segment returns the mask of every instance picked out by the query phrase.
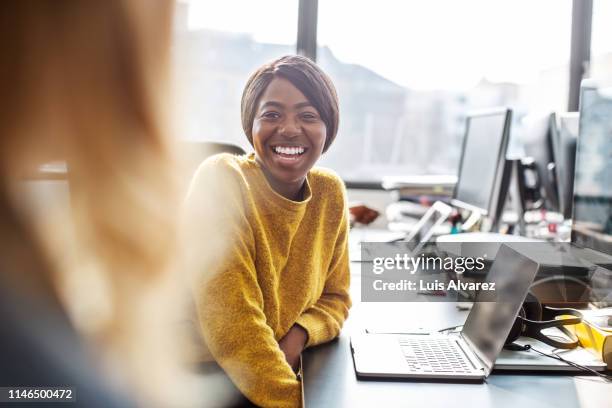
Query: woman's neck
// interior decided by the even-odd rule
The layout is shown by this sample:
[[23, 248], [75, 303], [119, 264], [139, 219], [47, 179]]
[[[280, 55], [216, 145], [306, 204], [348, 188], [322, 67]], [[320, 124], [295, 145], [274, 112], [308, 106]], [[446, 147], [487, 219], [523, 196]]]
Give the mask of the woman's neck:
[[294, 201], [303, 201], [303, 192], [306, 178], [305, 177], [298, 181], [290, 183], [278, 182], [266, 169], [262, 167], [265, 176], [269, 184], [275, 192], [287, 199]]

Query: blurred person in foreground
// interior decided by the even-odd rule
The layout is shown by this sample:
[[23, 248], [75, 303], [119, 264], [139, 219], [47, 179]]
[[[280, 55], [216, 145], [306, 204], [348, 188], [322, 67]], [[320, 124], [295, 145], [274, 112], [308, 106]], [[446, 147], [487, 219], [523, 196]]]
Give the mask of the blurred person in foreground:
[[[301, 56], [285, 56], [261, 66], [247, 81], [242, 98], [242, 126], [255, 153], [241, 156], [223, 154], [211, 157], [200, 166], [191, 185], [187, 202], [190, 213], [208, 215], [215, 234], [226, 232], [226, 247], [219, 245], [217, 264], [201, 267], [214, 273], [193, 284], [201, 346], [200, 362], [217, 361], [240, 391], [254, 404], [265, 407], [298, 407], [302, 404], [301, 386], [298, 375], [300, 356], [304, 348], [330, 341], [338, 335], [349, 311], [348, 210], [344, 183], [332, 170], [313, 166], [332, 144], [337, 133], [339, 120], [338, 98], [331, 80], [313, 61]], [[212, 210], [215, 203], [222, 206]]]
[[[0, 8], [0, 245], [0, 386], [65, 386], [76, 387], [76, 406], [99, 407], [134, 406], [182, 406], [190, 404], [189, 393], [181, 386], [183, 374], [173, 332], [169, 327], [176, 303], [176, 277], [171, 274], [178, 240], [176, 217], [179, 203], [170, 151], [167, 142], [167, 85], [173, 0], [139, 1], [17, 0], [3, 2]], [[33, 204], [20, 193], [40, 164], [56, 160], [67, 162], [71, 209], [47, 209], [43, 217], [27, 210]]]

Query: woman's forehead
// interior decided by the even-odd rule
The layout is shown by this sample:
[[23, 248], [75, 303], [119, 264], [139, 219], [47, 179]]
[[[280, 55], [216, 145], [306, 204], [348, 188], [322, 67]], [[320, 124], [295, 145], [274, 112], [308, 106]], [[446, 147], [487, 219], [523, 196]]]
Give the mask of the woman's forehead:
[[287, 107], [296, 107], [313, 106], [303, 93], [288, 80], [281, 77], [274, 77], [262, 95], [259, 102], [260, 108], [269, 105], [273, 105]]

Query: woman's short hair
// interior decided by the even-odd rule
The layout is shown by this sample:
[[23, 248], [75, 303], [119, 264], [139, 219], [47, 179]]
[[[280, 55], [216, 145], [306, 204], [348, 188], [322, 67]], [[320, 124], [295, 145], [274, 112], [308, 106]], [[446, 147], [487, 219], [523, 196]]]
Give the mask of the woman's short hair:
[[265, 64], [255, 71], [248, 80], [242, 95], [241, 106], [241, 116], [243, 129], [251, 145], [253, 144], [252, 135], [252, 129], [260, 98], [274, 78], [281, 77], [292, 83], [308, 100], [318, 112], [326, 126], [326, 137], [323, 152], [327, 150], [337, 135], [339, 120], [339, 106], [337, 93], [331, 80], [325, 72], [308, 58], [295, 55], [288, 55]]

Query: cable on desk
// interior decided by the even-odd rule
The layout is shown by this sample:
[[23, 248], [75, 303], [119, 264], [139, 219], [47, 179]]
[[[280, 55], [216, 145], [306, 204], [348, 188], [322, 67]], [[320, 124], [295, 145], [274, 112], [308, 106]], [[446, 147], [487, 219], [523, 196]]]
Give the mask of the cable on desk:
[[590, 368], [576, 363], [565, 359], [559, 355], [554, 353], [550, 354], [541, 351], [534, 348], [528, 344], [524, 345], [512, 343], [518, 347], [517, 350], [522, 351], [528, 351], [532, 350], [540, 355], [548, 357], [562, 362], [568, 365], [576, 368], [582, 371], [597, 375], [598, 376], [608, 382], [612, 382], [612, 376], [598, 372]]

